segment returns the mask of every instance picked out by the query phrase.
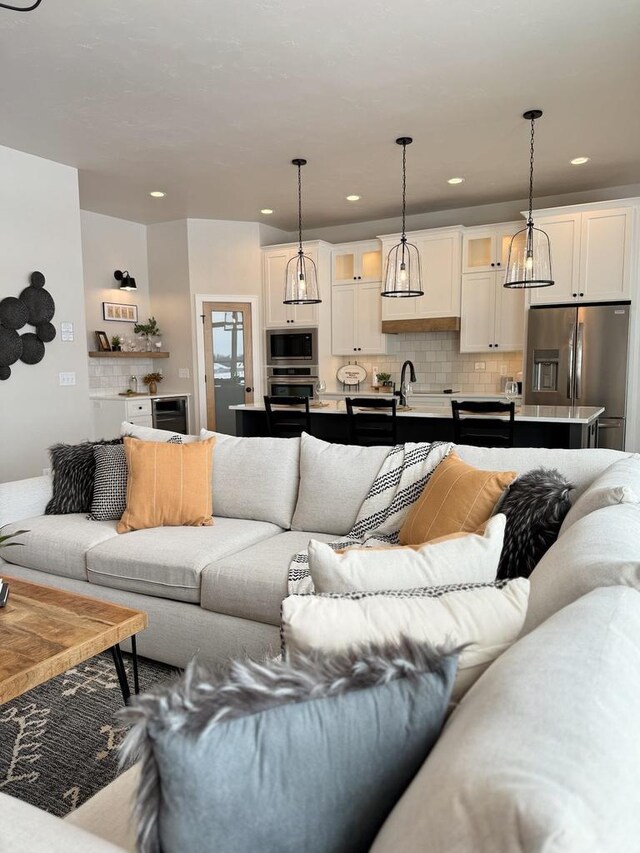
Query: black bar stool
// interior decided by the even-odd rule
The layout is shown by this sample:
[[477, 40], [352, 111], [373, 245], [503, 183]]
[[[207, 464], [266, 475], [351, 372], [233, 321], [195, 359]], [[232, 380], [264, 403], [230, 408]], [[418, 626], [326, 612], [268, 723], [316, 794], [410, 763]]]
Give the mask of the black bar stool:
[[382, 445], [395, 445], [397, 441], [396, 399], [382, 399], [378, 397], [360, 397], [358, 398], [346, 398], [346, 404], [348, 416], [349, 436], [349, 443], [363, 446]]
[[[514, 427], [515, 405], [513, 401], [505, 403], [486, 401], [460, 401], [452, 400], [453, 430], [455, 443], [479, 446], [486, 446], [513, 447], [514, 439]], [[509, 419], [467, 417], [460, 419], [460, 412], [472, 415], [509, 414]]]
[[272, 396], [264, 395], [264, 402], [269, 436], [286, 438], [299, 437], [303, 431], [311, 433], [309, 398], [296, 396]]

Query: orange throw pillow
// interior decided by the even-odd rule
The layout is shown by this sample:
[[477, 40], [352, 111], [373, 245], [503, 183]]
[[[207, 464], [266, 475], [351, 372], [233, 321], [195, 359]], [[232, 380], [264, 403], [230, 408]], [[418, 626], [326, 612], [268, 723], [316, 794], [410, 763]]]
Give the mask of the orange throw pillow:
[[128, 469], [126, 509], [116, 528], [118, 533], [163, 526], [208, 526], [213, 525], [211, 479], [213, 450], [216, 438], [211, 438], [200, 442], [187, 444], [172, 444], [164, 442], [143, 442], [130, 437], [124, 437], [124, 446]]
[[412, 507], [400, 531], [399, 537], [401, 545], [418, 545], [450, 534], [475, 532], [490, 518], [499, 499], [504, 491], [517, 476], [516, 472], [494, 472], [477, 469], [463, 462], [456, 454], [452, 453], [439, 464], [426, 485], [420, 497]]

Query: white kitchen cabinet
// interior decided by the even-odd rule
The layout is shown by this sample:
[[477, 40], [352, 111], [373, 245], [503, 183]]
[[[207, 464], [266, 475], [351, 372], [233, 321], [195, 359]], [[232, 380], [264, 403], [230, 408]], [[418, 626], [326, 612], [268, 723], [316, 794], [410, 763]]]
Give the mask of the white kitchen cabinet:
[[[291, 246], [287, 246], [265, 251], [263, 255], [263, 283], [265, 326], [269, 328], [282, 328], [288, 325], [311, 326], [318, 326], [318, 305], [284, 305], [283, 300], [286, 268], [289, 261], [297, 256], [297, 249]], [[305, 254], [317, 264], [317, 253], [314, 248], [305, 249]], [[321, 292], [321, 298], [328, 298], [328, 294]]]
[[630, 298], [631, 258], [632, 210], [628, 208], [597, 210], [581, 213], [580, 278], [580, 296], [591, 301], [613, 301]]
[[361, 241], [337, 245], [333, 248], [333, 265], [332, 280], [333, 284], [344, 284], [356, 281], [373, 283], [381, 281], [383, 273], [382, 268], [382, 249], [379, 239], [370, 241]]
[[529, 299], [531, 305], [547, 305], [572, 303], [616, 301], [630, 298], [631, 286], [631, 245], [634, 210], [630, 207], [623, 208], [598, 207], [591, 210], [572, 210], [564, 214], [536, 217], [534, 224], [547, 232], [551, 246], [552, 272], [555, 283], [552, 287], [531, 289]]
[[515, 233], [524, 227], [524, 221], [486, 226], [466, 228], [463, 240], [463, 250], [462, 273], [472, 273], [489, 272], [506, 269], [510, 244]]
[[462, 291], [460, 345], [460, 352], [476, 352], [515, 351], [523, 349], [525, 310], [524, 290], [518, 289], [507, 289], [503, 287], [504, 273], [501, 271], [467, 274], [462, 277]]
[[347, 356], [371, 354], [381, 354], [387, 351], [387, 336], [381, 333], [381, 310], [380, 281], [368, 283], [335, 284], [332, 289], [332, 354]]
[[[382, 320], [422, 319], [460, 316], [461, 246], [463, 229], [459, 227], [414, 232], [407, 234], [407, 241], [416, 244], [420, 256], [423, 296], [419, 297], [399, 298], [382, 297]], [[388, 252], [399, 239], [399, 235], [391, 235], [383, 237], [383, 258], [387, 256]]]

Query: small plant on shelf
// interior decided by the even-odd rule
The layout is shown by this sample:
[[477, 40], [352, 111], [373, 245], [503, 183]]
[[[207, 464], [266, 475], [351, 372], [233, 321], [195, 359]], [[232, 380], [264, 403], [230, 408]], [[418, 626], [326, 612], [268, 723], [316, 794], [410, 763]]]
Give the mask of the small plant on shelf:
[[118, 335], [113, 335], [111, 341], [112, 351], [121, 351], [122, 345], [122, 338]]
[[157, 393], [157, 383], [161, 382], [163, 378], [162, 374], [158, 372], [151, 372], [153, 373], [146, 374], [143, 378], [143, 382], [148, 388], [149, 393], [152, 395]]
[[391, 374], [383, 372], [379, 372], [377, 375], [377, 379], [380, 385], [384, 387], [388, 387], [392, 385]]
[[156, 320], [155, 317], [150, 317], [147, 323], [135, 324], [134, 329], [134, 333], [143, 337], [146, 338], [148, 351], [152, 349], [152, 338], [158, 337], [161, 333]]

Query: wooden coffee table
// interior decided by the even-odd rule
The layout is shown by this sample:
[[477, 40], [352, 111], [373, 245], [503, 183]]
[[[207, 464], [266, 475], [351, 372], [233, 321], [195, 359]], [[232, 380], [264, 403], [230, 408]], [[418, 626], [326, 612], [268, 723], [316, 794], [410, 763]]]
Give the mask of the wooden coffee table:
[[119, 643], [131, 637], [133, 658], [134, 692], [139, 692], [136, 644], [135, 634], [147, 627], [148, 621], [146, 613], [64, 590], [40, 585], [3, 575], [10, 587], [9, 599], [5, 607], [0, 609], [0, 705], [106, 650], [111, 650], [124, 701], [127, 705], [131, 694]]

